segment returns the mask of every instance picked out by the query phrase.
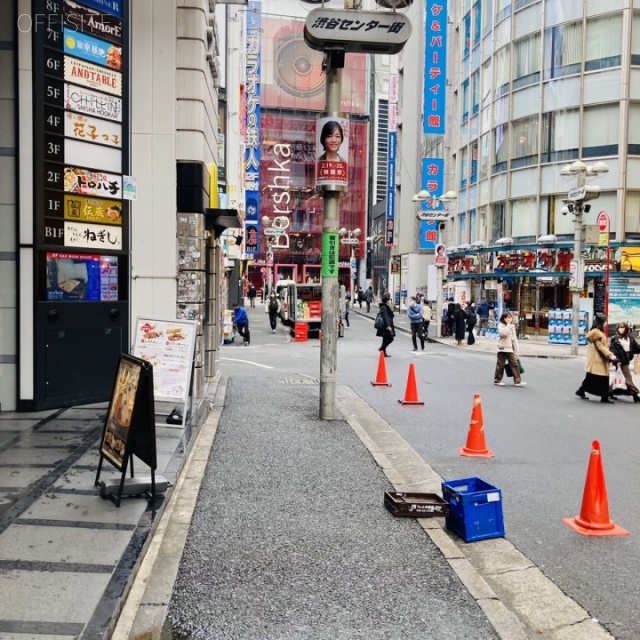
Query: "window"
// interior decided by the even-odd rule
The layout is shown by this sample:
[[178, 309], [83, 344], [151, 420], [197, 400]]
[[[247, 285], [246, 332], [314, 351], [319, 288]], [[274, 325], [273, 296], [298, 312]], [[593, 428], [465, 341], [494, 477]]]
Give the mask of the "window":
[[536, 198], [523, 198], [511, 201], [511, 219], [512, 223], [511, 236], [515, 238], [520, 238], [530, 236], [536, 236], [537, 228], [537, 205]]
[[618, 151], [619, 129], [619, 106], [617, 103], [584, 108], [583, 120], [583, 147], [582, 156], [586, 158], [604, 156], [617, 155]]
[[494, 174], [502, 171], [506, 171], [507, 167], [509, 145], [508, 144], [508, 125], [504, 124], [497, 127], [494, 131], [494, 149], [495, 149], [493, 166], [492, 171]]
[[612, 15], [587, 20], [585, 64], [585, 71], [594, 70], [621, 65], [622, 33], [622, 13]]
[[491, 241], [494, 242], [498, 239], [505, 237], [505, 202], [498, 202], [491, 205], [492, 213]]
[[572, 109], [562, 111], [543, 113], [542, 162], [551, 162], [577, 159], [579, 155], [579, 109]]
[[634, 155], [640, 155], [640, 103], [631, 103], [629, 110], [629, 128], [628, 153]]
[[489, 58], [482, 66], [482, 73], [481, 80], [482, 88], [481, 92], [482, 106], [484, 108], [489, 106], [492, 96], [493, 79], [492, 72], [493, 74], [492, 65], [492, 58]]
[[479, 175], [479, 179], [482, 180], [487, 179], [489, 174], [490, 152], [490, 134], [488, 133], [480, 137], [480, 152]]
[[459, 244], [467, 242], [466, 225], [466, 213], [462, 213], [458, 216], [459, 232]]
[[496, 97], [500, 97], [508, 92], [509, 84], [509, 76], [510, 54], [509, 46], [506, 46], [498, 51], [495, 56], [495, 77]]
[[464, 48], [463, 57], [467, 57], [470, 53], [471, 47], [471, 13], [467, 13], [464, 18]]
[[476, 184], [478, 179], [478, 141], [474, 140], [470, 145], [471, 150], [470, 177], [471, 184]]
[[461, 107], [462, 117], [462, 123], [467, 121], [469, 117], [469, 78], [462, 83], [461, 101], [462, 101]]
[[511, 0], [495, 0], [496, 16], [496, 22], [498, 22], [507, 16], [511, 15]]
[[493, 0], [485, 0], [481, 3], [482, 11], [482, 34], [484, 35], [488, 33], [492, 28], [493, 6]]
[[627, 192], [625, 211], [625, 238], [640, 238], [640, 192]]
[[514, 52], [513, 89], [528, 85], [540, 81], [540, 56], [541, 34], [537, 33], [527, 38], [514, 43]]
[[560, 25], [545, 31], [544, 72], [544, 79], [556, 78], [580, 72], [582, 57], [582, 22], [578, 22], [570, 24]]
[[474, 241], [477, 237], [477, 211], [474, 209], [469, 212], [469, 239]]
[[472, 114], [477, 115], [479, 111], [479, 104], [480, 82], [480, 74], [479, 69], [472, 74], [471, 79], [471, 94]]
[[640, 65], [640, 12], [634, 12], [632, 24], [631, 61], [631, 65]]
[[468, 147], [464, 147], [461, 154], [460, 171], [461, 180], [460, 181], [460, 189], [465, 189], [467, 185], [468, 167], [468, 159], [469, 155], [468, 151]]
[[511, 152], [511, 168], [536, 164], [538, 157], [538, 144], [539, 122], [537, 115], [519, 120], [513, 122], [511, 142], [512, 147]]
[[481, 37], [481, 2], [479, 1], [474, 4], [473, 9], [473, 46], [474, 48], [480, 43]]

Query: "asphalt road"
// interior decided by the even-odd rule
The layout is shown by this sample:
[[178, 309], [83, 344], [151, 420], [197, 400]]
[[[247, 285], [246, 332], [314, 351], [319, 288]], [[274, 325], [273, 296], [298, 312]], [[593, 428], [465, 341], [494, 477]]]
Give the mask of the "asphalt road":
[[[637, 455], [640, 450], [639, 407], [624, 399], [610, 406], [579, 399], [573, 394], [583, 376], [583, 359], [527, 359], [524, 363], [527, 388], [493, 386], [494, 356], [438, 344], [428, 344], [424, 353], [412, 354], [409, 336], [399, 335], [388, 351], [394, 356], [385, 361], [392, 388], [371, 386], [377, 369], [379, 339], [375, 337], [371, 320], [351, 314], [351, 327], [338, 342], [338, 383], [350, 386], [388, 422], [445, 480], [477, 476], [502, 489], [507, 539], [542, 570], [557, 585], [620, 640], [640, 639], [640, 582], [637, 577], [640, 560], [640, 466]], [[319, 378], [319, 341], [284, 345], [281, 335], [271, 336], [265, 313], [252, 309], [252, 347], [230, 345], [222, 357], [242, 357], [280, 369]], [[579, 515], [592, 441], [600, 441], [608, 494], [609, 514], [614, 523], [632, 532], [628, 537], [585, 537], [564, 526], [562, 518]], [[496, 454], [492, 459], [461, 457], [457, 448], [465, 445], [475, 392], [481, 397], [487, 446]], [[419, 397], [426, 402], [424, 407], [403, 407], [396, 401], [404, 397], [409, 365], [414, 362]]]

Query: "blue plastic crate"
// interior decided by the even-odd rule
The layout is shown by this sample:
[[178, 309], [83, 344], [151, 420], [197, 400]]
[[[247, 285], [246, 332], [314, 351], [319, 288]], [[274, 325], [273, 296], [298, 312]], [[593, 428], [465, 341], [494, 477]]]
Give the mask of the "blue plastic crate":
[[502, 497], [500, 489], [476, 477], [441, 482], [443, 499], [450, 504], [449, 513], [446, 518], [445, 523], [448, 528], [467, 542], [472, 542], [485, 539], [500, 537], [505, 535], [504, 521], [502, 507]]

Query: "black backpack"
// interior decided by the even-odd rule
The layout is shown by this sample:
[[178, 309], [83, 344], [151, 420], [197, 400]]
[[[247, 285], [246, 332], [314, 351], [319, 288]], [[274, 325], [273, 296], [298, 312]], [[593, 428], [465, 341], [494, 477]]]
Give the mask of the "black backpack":
[[269, 307], [268, 308], [269, 312], [276, 312], [278, 308], [278, 302], [276, 298], [271, 298], [269, 303]]

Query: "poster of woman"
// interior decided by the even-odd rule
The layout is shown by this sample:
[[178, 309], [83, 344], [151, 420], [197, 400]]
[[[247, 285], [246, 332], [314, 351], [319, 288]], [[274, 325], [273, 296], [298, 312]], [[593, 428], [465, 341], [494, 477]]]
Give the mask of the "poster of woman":
[[447, 263], [446, 252], [446, 248], [444, 244], [438, 244], [436, 246], [434, 262], [436, 266], [444, 267]]
[[317, 153], [316, 168], [316, 187], [327, 190], [346, 191], [348, 183], [349, 120], [344, 117], [319, 117], [316, 123], [316, 149]]

